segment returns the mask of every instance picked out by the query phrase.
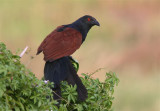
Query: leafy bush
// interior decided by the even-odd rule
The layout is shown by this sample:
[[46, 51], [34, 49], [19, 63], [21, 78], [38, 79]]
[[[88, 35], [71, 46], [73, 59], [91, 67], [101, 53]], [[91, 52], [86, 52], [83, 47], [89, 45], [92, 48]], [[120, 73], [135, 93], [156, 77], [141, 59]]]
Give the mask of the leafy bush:
[[118, 79], [114, 73], [106, 73], [106, 80], [104, 82], [100, 82], [99, 79], [92, 79], [90, 75], [82, 74], [83, 77], [81, 77], [82, 81], [86, 87], [88, 91], [88, 97], [86, 101], [85, 102], [81, 102], [77, 100], [76, 86], [70, 86], [65, 82], [62, 83], [62, 92], [63, 90], [62, 96], [65, 100], [62, 102], [61, 106], [64, 106], [65, 104], [65, 109], [69, 109], [67, 110], [71, 111], [74, 109], [75, 109], [79, 111], [110, 111], [114, 97], [112, 96], [114, 92], [114, 88], [115, 84], [118, 84]]
[[[64, 111], [109, 111], [111, 108], [114, 97], [112, 96], [114, 92], [114, 87], [116, 83], [117, 85], [119, 81], [115, 74], [110, 72], [111, 73], [106, 73], [106, 78], [104, 82], [100, 82], [99, 79], [92, 79], [91, 75], [84, 74], [83, 73], [81, 78], [88, 91], [88, 98], [85, 102], [81, 102], [77, 100], [76, 84], [75, 86], [71, 86], [64, 82], [60, 83], [62, 84], [62, 101], [58, 109], [57, 105], [56, 107], [57, 102], [53, 99], [52, 90], [49, 88], [53, 86], [53, 83], [48, 82], [46, 83], [42, 80], [37, 79], [33, 73], [27, 69], [26, 69], [24, 65], [20, 63], [20, 57], [11, 53], [11, 51], [7, 50], [5, 44], [1, 43], [0, 44], [0, 110], [14, 110], [18, 111], [23, 110], [43, 110]], [[73, 59], [73, 65], [78, 65]], [[75, 66], [76, 69], [79, 66]]]
[[43, 109], [47, 109], [54, 108], [56, 101], [52, 100], [51, 102], [49, 99], [46, 99], [47, 96], [52, 96], [52, 92], [48, 85], [52, 85], [50, 84], [45, 84], [44, 81], [40, 80], [37, 79], [34, 74], [27, 69], [26, 70], [25, 66], [20, 63], [20, 57], [16, 55], [13, 55], [10, 51], [6, 49], [6, 46], [2, 43], [0, 43], [0, 111], [5, 110], [5, 111], [12, 110], [17, 110], [15, 111], [24, 110], [32, 110], [36, 109], [38, 110]]

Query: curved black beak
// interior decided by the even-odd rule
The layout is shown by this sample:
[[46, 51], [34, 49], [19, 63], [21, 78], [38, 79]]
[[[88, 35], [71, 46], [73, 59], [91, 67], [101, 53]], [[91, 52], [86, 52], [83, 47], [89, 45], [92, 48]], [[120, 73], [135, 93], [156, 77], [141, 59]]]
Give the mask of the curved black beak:
[[92, 23], [94, 25], [100, 26], [100, 24], [94, 17], [94, 21], [93, 19]]

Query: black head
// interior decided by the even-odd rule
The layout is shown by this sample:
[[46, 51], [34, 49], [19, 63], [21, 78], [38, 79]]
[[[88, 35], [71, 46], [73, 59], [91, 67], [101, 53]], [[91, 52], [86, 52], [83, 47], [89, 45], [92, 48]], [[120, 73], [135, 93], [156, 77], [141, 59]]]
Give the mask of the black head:
[[77, 20], [71, 24], [70, 23], [70, 27], [71, 27], [79, 31], [82, 35], [82, 43], [84, 41], [86, 37], [88, 32], [91, 28], [91, 27], [95, 25], [100, 26], [99, 22], [93, 17], [88, 15], [86, 15], [82, 17]]
[[99, 22], [93, 17], [88, 15], [86, 15], [82, 17], [77, 20], [79, 22], [82, 24], [87, 25], [91, 27], [95, 25], [100, 26]]

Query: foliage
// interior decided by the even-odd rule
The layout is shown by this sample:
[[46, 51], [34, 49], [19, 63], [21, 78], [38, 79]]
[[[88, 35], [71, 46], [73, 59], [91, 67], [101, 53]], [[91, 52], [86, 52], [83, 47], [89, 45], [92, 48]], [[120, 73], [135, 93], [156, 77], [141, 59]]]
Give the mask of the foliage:
[[40, 80], [38, 80], [32, 72], [25, 68], [25, 66], [20, 63], [20, 57], [16, 55], [14, 55], [8, 50], [6, 50], [6, 46], [2, 43], [0, 43], [0, 111], [5, 110], [5, 111], [12, 110], [17, 110], [15, 111], [24, 110], [31, 110], [38, 109], [36, 110], [45, 109], [54, 109], [57, 107], [53, 104], [56, 104], [56, 101], [46, 99], [46, 97], [52, 97], [52, 92], [48, 85], [52, 85], [50, 84], [45, 84], [44, 81]]
[[70, 86], [65, 82], [62, 83], [62, 92], [63, 90], [62, 96], [63, 100], [61, 106], [69, 110], [70, 111], [74, 109], [78, 110], [79, 111], [110, 111], [114, 97], [112, 96], [114, 92], [114, 88], [115, 84], [117, 85], [119, 81], [115, 74], [110, 72], [111, 73], [106, 73], [106, 78], [104, 82], [100, 82], [99, 79], [92, 79], [90, 75], [84, 74], [83, 73], [81, 79], [82, 81], [86, 87], [88, 91], [88, 97], [86, 101], [85, 102], [81, 102], [77, 100], [76, 86]]
[[[27, 69], [26, 69], [24, 65], [20, 63], [20, 57], [16, 55], [13, 55], [10, 51], [6, 49], [6, 46], [2, 43], [0, 43], [0, 110], [14, 110], [18, 111], [23, 110], [44, 110], [63, 111], [110, 111], [114, 97], [112, 96], [114, 92], [114, 86], [118, 84], [119, 81], [115, 74], [111, 72], [110, 73], [106, 73], [106, 78], [104, 82], [100, 82], [99, 79], [94, 79], [90, 76], [92, 75], [82, 74], [82, 75], [81, 79], [88, 91], [88, 99], [84, 102], [78, 101], [77, 99], [76, 84], [75, 86], [71, 86], [64, 82], [61, 83], [62, 87], [62, 101], [58, 109], [56, 105], [58, 103], [57, 102], [51, 98], [53, 97], [50, 87], [52, 87], [54, 83], [47, 82], [47, 83], [42, 80], [38, 80], [32, 72]], [[73, 58], [72, 62], [75, 68], [78, 68], [78, 62], [74, 63], [74, 59]]]

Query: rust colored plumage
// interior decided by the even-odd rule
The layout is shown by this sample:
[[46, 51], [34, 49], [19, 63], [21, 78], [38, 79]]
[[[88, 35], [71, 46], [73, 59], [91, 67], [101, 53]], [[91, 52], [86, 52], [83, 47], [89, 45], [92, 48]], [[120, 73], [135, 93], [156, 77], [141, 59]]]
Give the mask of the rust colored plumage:
[[41, 53], [43, 50], [44, 56], [44, 60], [47, 61], [51, 61], [49, 62], [56, 60], [65, 56], [68, 56], [72, 54], [81, 46], [82, 40], [82, 36], [80, 32], [72, 28], [66, 27], [68, 28], [66, 28], [62, 31], [58, 32], [59, 29], [64, 27], [65, 26], [60, 26], [58, 27], [45, 38], [41, 44], [38, 49], [37, 54]]

